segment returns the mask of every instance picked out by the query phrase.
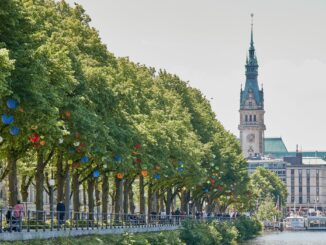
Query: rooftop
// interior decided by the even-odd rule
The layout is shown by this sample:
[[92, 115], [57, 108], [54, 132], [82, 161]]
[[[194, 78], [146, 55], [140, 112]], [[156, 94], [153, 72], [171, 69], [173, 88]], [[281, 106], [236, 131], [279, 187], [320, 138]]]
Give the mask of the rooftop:
[[282, 138], [280, 137], [276, 138], [264, 138], [264, 151], [266, 155], [269, 154], [278, 153], [287, 154], [288, 152], [288, 151], [284, 143]]

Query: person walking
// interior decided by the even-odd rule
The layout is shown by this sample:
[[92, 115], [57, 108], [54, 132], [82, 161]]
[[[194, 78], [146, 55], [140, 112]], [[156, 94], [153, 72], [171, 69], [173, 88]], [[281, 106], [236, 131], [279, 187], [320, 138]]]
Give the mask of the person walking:
[[57, 209], [58, 221], [59, 225], [62, 225], [64, 223], [65, 215], [65, 206], [62, 200], [57, 204], [56, 211]]
[[19, 199], [13, 209], [13, 215], [15, 219], [15, 222], [17, 226], [17, 231], [21, 231], [22, 224], [22, 220], [24, 209], [23, 203], [22, 205]]

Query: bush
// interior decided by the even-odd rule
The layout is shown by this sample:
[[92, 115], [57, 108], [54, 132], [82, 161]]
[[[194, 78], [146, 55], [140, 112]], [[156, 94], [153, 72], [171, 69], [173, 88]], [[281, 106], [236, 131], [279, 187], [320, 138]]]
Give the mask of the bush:
[[251, 239], [259, 235], [262, 230], [262, 225], [258, 220], [258, 219], [254, 217], [250, 218], [244, 217], [242, 217], [238, 219], [233, 223], [238, 231], [238, 241], [242, 241]]
[[233, 223], [225, 222], [216, 222], [215, 227], [222, 236], [221, 244], [225, 245], [228, 244], [236, 244], [236, 243], [238, 236], [238, 231], [236, 227], [235, 227]]
[[213, 223], [204, 223], [195, 221], [187, 220], [182, 223], [183, 227], [180, 233], [180, 239], [186, 243], [188, 245], [208, 245], [219, 244], [222, 239], [222, 237], [220, 233], [215, 228]]

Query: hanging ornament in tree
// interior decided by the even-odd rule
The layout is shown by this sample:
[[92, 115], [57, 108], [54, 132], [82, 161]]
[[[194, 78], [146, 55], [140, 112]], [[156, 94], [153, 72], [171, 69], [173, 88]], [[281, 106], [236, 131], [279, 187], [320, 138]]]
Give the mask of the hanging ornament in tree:
[[136, 158], [135, 161], [137, 163], [141, 163], [141, 159], [140, 158]]
[[141, 144], [136, 144], [134, 147], [134, 149], [138, 150], [141, 149]]
[[115, 157], [114, 155], [114, 160], [119, 162], [122, 161], [122, 157], [118, 155], [116, 155]]
[[61, 138], [58, 140], [59, 144], [61, 144], [65, 141]]
[[71, 154], [75, 153], [75, 148], [73, 147], [69, 147], [68, 152]]
[[184, 168], [183, 167], [179, 167], [178, 170], [178, 172], [183, 172], [184, 170]]
[[4, 142], [3, 141], [3, 137], [0, 136], [0, 143]]
[[40, 145], [43, 146], [47, 143], [45, 142], [47, 141], [43, 140], [41, 142], [40, 140]]
[[71, 115], [71, 112], [69, 111], [65, 111], [64, 114], [67, 119], [70, 119]]
[[19, 110], [19, 112], [23, 113], [24, 112], [24, 108], [20, 107]]
[[89, 162], [89, 158], [87, 156], [83, 156], [81, 159], [81, 163], [84, 163], [82, 164], [87, 163]]
[[35, 143], [39, 142], [40, 138], [40, 136], [36, 133], [32, 133], [29, 137], [30, 142]]
[[206, 187], [204, 187], [203, 190], [206, 194], [207, 193], [209, 192], [209, 189]]
[[106, 165], [105, 163], [103, 166], [104, 169], [107, 169], [108, 167], [107, 163]]
[[8, 99], [6, 103], [8, 108], [11, 109], [16, 109], [18, 105], [18, 102], [16, 100], [12, 99]]
[[214, 185], [216, 181], [214, 180], [216, 179], [211, 179], [210, 181], [212, 185]]
[[76, 147], [78, 147], [80, 144], [80, 142], [78, 141], [76, 141], [72, 144]]
[[117, 173], [117, 178], [119, 179], [123, 179], [124, 175], [123, 173]]
[[160, 170], [162, 168], [158, 165], [156, 165], [155, 168], [156, 170]]
[[141, 173], [142, 176], [144, 177], [148, 176], [148, 171], [146, 170], [142, 170]]
[[15, 136], [19, 134], [20, 132], [20, 128], [16, 127], [17, 126], [12, 126], [9, 131], [11, 135]]
[[71, 165], [73, 164], [73, 160], [69, 159], [71, 160], [68, 160], [68, 164]]
[[11, 115], [3, 114], [2, 117], [2, 122], [7, 125], [8, 125], [14, 122], [14, 117]]
[[80, 135], [81, 136], [79, 132], [76, 132], [75, 134], [75, 138], [78, 139], [80, 139]]
[[154, 175], [154, 179], [159, 180], [160, 178], [160, 174], [159, 173], [155, 173]]
[[99, 169], [98, 171], [97, 169], [93, 171], [92, 176], [95, 178], [99, 177], [100, 175]]
[[178, 163], [181, 167], [184, 163], [182, 161], [179, 161]]

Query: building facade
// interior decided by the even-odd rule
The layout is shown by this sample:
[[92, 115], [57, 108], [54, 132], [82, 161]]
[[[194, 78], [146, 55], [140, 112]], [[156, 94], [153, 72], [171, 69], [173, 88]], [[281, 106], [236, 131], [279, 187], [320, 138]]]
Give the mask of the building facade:
[[258, 63], [256, 55], [255, 50], [253, 39], [253, 22], [251, 25], [251, 38], [249, 52], [248, 56], [247, 56], [245, 68], [246, 68], [246, 80], [244, 89], [241, 88], [240, 95], [240, 122], [239, 126], [240, 134], [240, 141], [244, 156], [247, 158], [263, 155], [264, 151], [264, 132], [266, 128], [264, 122], [264, 96], [263, 89], [260, 89], [258, 83]]

